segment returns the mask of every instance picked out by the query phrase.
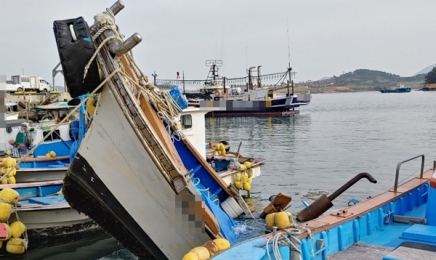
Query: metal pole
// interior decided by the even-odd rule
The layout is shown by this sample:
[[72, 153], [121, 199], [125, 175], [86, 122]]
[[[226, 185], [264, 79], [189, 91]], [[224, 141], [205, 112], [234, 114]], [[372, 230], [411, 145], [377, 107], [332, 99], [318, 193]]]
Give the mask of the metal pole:
[[184, 71], [182, 71], [182, 77], [183, 81], [182, 79], [183, 85], [183, 94], [185, 94], [185, 82], [184, 75]]

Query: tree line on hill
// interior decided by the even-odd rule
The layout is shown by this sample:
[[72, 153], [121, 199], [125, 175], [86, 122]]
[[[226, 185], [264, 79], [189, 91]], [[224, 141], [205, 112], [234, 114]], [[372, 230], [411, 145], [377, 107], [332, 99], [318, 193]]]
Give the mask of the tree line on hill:
[[[395, 86], [401, 83], [407, 86], [407, 83], [411, 83], [424, 82], [427, 74], [421, 74], [409, 77], [402, 77], [398, 75], [390, 73], [380, 71], [365, 69], [359, 69], [352, 72], [345, 73], [339, 76], [334, 76], [330, 78], [314, 82], [310, 82], [309, 85], [316, 86], [346, 86], [367, 87], [377, 89]], [[435, 72], [435, 79], [436, 77], [436, 70]]]

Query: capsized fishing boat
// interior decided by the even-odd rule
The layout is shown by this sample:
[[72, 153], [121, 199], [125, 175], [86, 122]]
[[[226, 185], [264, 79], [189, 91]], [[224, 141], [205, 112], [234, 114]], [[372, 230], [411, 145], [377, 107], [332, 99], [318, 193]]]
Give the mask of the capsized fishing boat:
[[[296, 222], [291, 218], [282, 218], [287, 212], [277, 212], [266, 216], [267, 226], [274, 231], [267, 235], [260, 236], [241, 243], [211, 258], [215, 260], [226, 259], [248, 259], [252, 260], [275, 259], [370, 259], [436, 259], [436, 171], [435, 167], [424, 172], [424, 154], [397, 163], [394, 186], [386, 192], [343, 209], [332, 212], [324, 216], [320, 216], [333, 206], [332, 201], [349, 187], [362, 178], [366, 178], [371, 182], [376, 183], [375, 179], [368, 173], [359, 174], [330, 196], [323, 195], [306, 208], [296, 214]], [[421, 169], [419, 175], [401, 185], [398, 184], [401, 165], [415, 159], [421, 159]]]
[[64, 179], [63, 194], [72, 207], [88, 215], [125, 247], [138, 256], [159, 259], [181, 259], [186, 251], [211, 239], [222, 238], [234, 244], [233, 218], [245, 213], [248, 218], [252, 214], [234, 186], [227, 186], [177, 127], [175, 118], [187, 104], [182, 95], [176, 88], [173, 93], [178, 97], [159, 91], [140, 70], [130, 54], [131, 49], [141, 41], [140, 35], [136, 33], [124, 42], [113, 17], [125, 6], [119, 1], [105, 12], [96, 15], [94, 24], [90, 28], [82, 17], [54, 22], [54, 33], [69, 93], [73, 97], [88, 93], [100, 93], [95, 114]]
[[[234, 184], [237, 189], [246, 190], [249, 195], [251, 189], [251, 185], [246, 185], [244, 189], [241, 180], [245, 170], [248, 178], [255, 178], [261, 176], [261, 168], [265, 163], [266, 160], [261, 158], [247, 157], [243, 156], [239, 153], [240, 145], [236, 152], [230, 150], [230, 146], [228, 141], [212, 142], [212, 141], [205, 144], [206, 137], [205, 118], [206, 111], [199, 108], [189, 107], [182, 111], [180, 115], [176, 120], [180, 125], [183, 134], [199, 152], [203, 157], [219, 175], [227, 185]], [[240, 165], [245, 165], [241, 167], [241, 171], [239, 170]], [[243, 169], [248, 165], [248, 169]]]

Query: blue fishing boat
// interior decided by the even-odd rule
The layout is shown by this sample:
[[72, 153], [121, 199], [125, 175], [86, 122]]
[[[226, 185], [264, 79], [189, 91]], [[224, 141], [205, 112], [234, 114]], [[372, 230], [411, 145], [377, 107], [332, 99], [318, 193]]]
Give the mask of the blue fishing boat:
[[399, 85], [394, 89], [380, 89], [380, 92], [383, 93], [406, 93], [411, 92], [411, 88], [409, 87], [403, 87], [405, 86], [401, 84]]
[[[349, 183], [329, 197], [323, 196], [297, 214], [297, 220], [288, 227], [282, 230], [273, 229], [272, 233], [251, 239], [240, 243], [210, 258], [216, 260], [224, 259], [255, 260], [280, 259], [301, 259], [305, 260], [324, 259], [382, 259], [386, 260], [403, 259], [436, 259], [436, 172], [434, 168], [424, 172], [424, 154], [401, 162], [397, 165], [394, 186], [386, 192], [344, 209], [319, 217], [323, 213], [333, 205], [331, 201], [352, 184]], [[406, 162], [419, 158], [423, 159], [420, 175], [401, 185], [398, 182], [401, 165]], [[372, 182], [376, 182], [368, 173], [359, 174], [359, 178], [367, 178]]]

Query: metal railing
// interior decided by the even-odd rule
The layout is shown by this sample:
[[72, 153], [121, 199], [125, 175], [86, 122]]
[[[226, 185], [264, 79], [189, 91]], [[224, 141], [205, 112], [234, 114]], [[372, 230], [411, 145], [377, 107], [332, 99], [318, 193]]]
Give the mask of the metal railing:
[[401, 165], [404, 163], [411, 161], [420, 157], [422, 158], [421, 163], [421, 168], [420, 177], [422, 180], [424, 170], [424, 166], [425, 158], [424, 154], [422, 154], [408, 159], [398, 163], [397, 165], [395, 178], [394, 187], [394, 192], [396, 192], [397, 191], [398, 183], [399, 174]]

